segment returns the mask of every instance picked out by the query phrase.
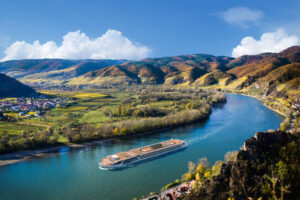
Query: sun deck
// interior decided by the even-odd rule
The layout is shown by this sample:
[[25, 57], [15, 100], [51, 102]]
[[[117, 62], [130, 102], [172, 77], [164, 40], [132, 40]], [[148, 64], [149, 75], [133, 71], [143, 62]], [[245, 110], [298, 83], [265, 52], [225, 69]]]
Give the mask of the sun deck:
[[157, 150], [172, 146], [184, 143], [184, 141], [176, 139], [172, 139], [167, 141], [158, 143], [130, 150], [126, 152], [122, 152], [107, 156], [101, 161], [101, 165], [106, 166], [108, 166], [118, 164], [125, 160], [136, 157], [140, 155], [146, 154], [151, 152], [155, 152]]

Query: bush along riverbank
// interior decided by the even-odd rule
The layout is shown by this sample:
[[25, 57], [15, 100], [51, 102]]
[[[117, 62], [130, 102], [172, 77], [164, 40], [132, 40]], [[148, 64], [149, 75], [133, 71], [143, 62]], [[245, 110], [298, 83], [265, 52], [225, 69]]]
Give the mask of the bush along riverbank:
[[[300, 135], [299, 122], [300, 120], [299, 107], [295, 106], [296, 101], [286, 98], [270, 96], [262, 96], [255, 93], [233, 91], [232, 93], [245, 95], [253, 97], [263, 102], [265, 106], [286, 117], [280, 125], [279, 129], [275, 131], [271, 130], [263, 133], [256, 133], [255, 136], [245, 141], [242, 149], [238, 151], [228, 152], [224, 157], [224, 161], [217, 161], [211, 168], [205, 158], [200, 159], [197, 164], [190, 162], [188, 164], [188, 172], [183, 175], [181, 180], [177, 180], [162, 188], [161, 192], [155, 193], [143, 199], [149, 199], [153, 198], [160, 199], [171, 199], [211, 200], [226, 199], [230, 200], [249, 199], [253, 200], [272, 199], [276, 200], [291, 199], [300, 199]], [[188, 190], [181, 191], [182, 185], [188, 185]]]
[[[226, 102], [226, 98], [224, 94], [217, 91], [201, 91], [196, 92], [192, 91], [183, 93], [171, 90], [170, 93], [164, 90], [158, 92], [150, 91], [145, 95], [140, 95], [123, 102], [118, 107], [114, 107], [110, 110], [98, 111], [104, 112], [107, 118], [111, 119], [111, 122], [99, 124], [80, 123], [76, 118], [71, 116], [61, 127], [56, 127], [41, 131], [28, 133], [26, 131], [19, 135], [11, 135], [3, 132], [0, 136], [0, 153], [4, 153], [36, 148], [47, 147], [75, 143], [80, 143], [88, 141], [99, 140], [108, 138], [129, 136], [132, 135], [158, 131], [162, 129], [174, 128], [203, 120], [210, 115], [213, 105]], [[151, 99], [157, 103], [167, 102], [164, 108], [149, 106], [145, 105], [152, 103]], [[62, 143], [62, 137], [66, 141]]]
[[292, 132], [296, 132], [298, 128], [299, 130], [300, 124], [299, 125], [300, 118], [300, 108], [299, 104], [300, 100], [300, 97], [298, 96], [289, 97], [280, 93], [275, 93], [271, 95], [261, 94], [256, 92], [246, 91], [226, 91], [235, 94], [239, 94], [253, 97], [263, 102], [266, 107], [278, 113], [283, 116], [285, 116], [285, 120], [280, 124], [280, 126], [279, 130], [283, 131]]
[[[230, 200], [249, 199], [270, 199], [279, 200], [288, 199], [292, 200], [300, 198], [300, 194], [299, 190], [300, 184], [300, 132], [288, 133], [281, 131], [270, 131], [268, 132], [259, 132], [253, 137], [245, 141], [242, 149], [236, 152], [230, 152], [225, 155], [225, 161], [218, 161], [210, 168], [205, 158], [200, 159], [197, 165], [190, 162], [188, 165], [188, 172], [182, 176], [182, 180], [177, 180], [163, 188], [162, 192], [152, 195], [151, 198], [161, 199], [172, 196], [173, 199], [202, 200], [222, 200], [226, 199]], [[173, 191], [177, 189], [175, 185], [182, 184], [185, 183], [191, 188], [181, 193], [177, 191], [174, 194]], [[147, 197], [145, 199], [151, 199]]]

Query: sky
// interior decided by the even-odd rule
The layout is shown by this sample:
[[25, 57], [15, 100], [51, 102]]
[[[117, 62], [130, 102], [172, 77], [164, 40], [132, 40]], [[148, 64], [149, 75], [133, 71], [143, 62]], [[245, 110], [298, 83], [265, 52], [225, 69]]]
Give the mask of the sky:
[[266, 52], [278, 52], [290, 46], [300, 45], [300, 0], [213, 0], [94, 0], [11, 0], [9, 1], [0, 1], [0, 61], [35, 58], [92, 59], [126, 59], [137, 60], [149, 57], [158, 57], [200, 53], [210, 54], [218, 56], [229, 56], [238, 57], [246, 54], [251, 55]]

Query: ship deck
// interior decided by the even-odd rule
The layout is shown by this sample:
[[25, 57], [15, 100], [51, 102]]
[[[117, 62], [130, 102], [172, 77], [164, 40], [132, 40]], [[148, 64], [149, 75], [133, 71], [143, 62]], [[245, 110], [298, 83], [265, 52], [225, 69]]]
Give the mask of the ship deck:
[[117, 162], [129, 159], [137, 156], [156, 151], [156, 150], [161, 149], [172, 146], [184, 143], [184, 141], [177, 139], [173, 139], [166, 141], [138, 148], [134, 149], [124, 152], [117, 153], [106, 157], [101, 161], [101, 165], [104, 165], [109, 166], [114, 164]]

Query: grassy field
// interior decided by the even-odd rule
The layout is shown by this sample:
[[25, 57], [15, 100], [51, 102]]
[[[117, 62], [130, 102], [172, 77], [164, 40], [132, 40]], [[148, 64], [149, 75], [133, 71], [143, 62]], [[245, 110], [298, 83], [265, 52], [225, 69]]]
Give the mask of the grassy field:
[[[107, 104], [110, 100], [107, 96], [99, 93], [91, 92], [73, 92], [51, 91], [39, 91], [44, 94], [66, 97], [76, 98], [73, 104], [69, 107], [59, 107], [46, 112], [44, 116], [24, 119], [26, 117], [20, 116], [16, 113], [4, 113], [7, 115], [19, 119], [17, 122], [0, 122], [0, 134], [4, 132], [11, 134], [20, 134], [24, 131], [37, 131], [50, 128], [55, 127], [61, 126], [61, 122], [63, 122], [68, 119], [71, 113], [77, 118], [89, 113], [102, 113], [97, 110], [99, 106], [106, 103]], [[83, 122], [89, 121], [89, 118], [84, 117], [83, 120], [78, 119]], [[12, 98], [0, 99], [3, 100], [13, 100]], [[28, 113], [33, 115], [34, 113]]]
[[25, 131], [32, 132], [40, 131], [46, 128], [42, 126], [37, 126], [33, 124], [27, 124], [11, 122], [1, 122], [0, 120], [0, 135], [6, 133], [10, 135], [17, 135], [21, 134]]
[[[100, 93], [100, 91], [90, 90], [92, 91], [83, 91], [69, 92], [50, 90], [45, 91], [38, 91], [44, 94], [57, 96], [74, 98], [73, 103], [68, 107], [58, 107], [46, 112], [43, 116], [25, 119], [25, 118], [20, 116], [16, 113], [5, 113], [8, 115], [15, 118], [20, 119], [24, 119], [16, 122], [0, 122], [0, 134], [4, 132], [14, 135], [20, 134], [24, 131], [37, 131], [63, 126], [63, 124], [70, 120], [70, 118], [74, 119], [81, 123], [87, 123], [94, 124], [98, 126], [106, 122], [113, 122], [121, 120], [123, 118], [116, 118], [112, 119], [109, 117], [104, 115], [104, 109], [113, 109], [120, 104], [124, 98], [128, 98], [129, 94], [122, 93], [116, 92], [112, 90], [106, 90], [111, 96], [104, 94]], [[66, 138], [60, 136], [59, 141], [66, 141]], [[1, 99], [2, 100], [12, 100], [11, 98]]]
[[10, 101], [18, 99], [16, 98], [4, 98], [0, 99], [0, 101]]
[[[177, 126], [181, 124], [190, 123], [190, 121], [201, 119], [209, 114], [210, 104], [206, 99], [208, 93], [203, 93], [196, 89], [193, 91], [187, 90], [183, 92], [179, 89], [173, 89], [149, 86], [149, 88], [132, 88], [134, 87], [94, 90], [68, 91], [38, 91], [44, 94], [67, 98], [68, 100], [68, 106], [64, 107], [57, 107], [50, 110], [45, 110], [41, 116], [35, 117], [21, 117], [14, 113], [10, 113], [10, 116], [14, 118], [14, 122], [0, 122], [0, 137], [6, 138], [11, 135], [10, 143], [0, 144], [0, 151], [12, 151], [15, 149], [21, 149], [30, 148], [33, 146], [40, 146], [44, 144], [64, 143], [80, 141], [88, 139], [98, 139], [104, 137], [109, 137], [127, 134], [132, 134], [136, 132], [151, 130], [162, 127]], [[209, 95], [214, 95], [214, 92]]]
[[101, 98], [106, 97], [108, 96], [103, 94], [97, 93], [80, 93], [73, 96], [75, 98], [82, 99], [86, 99], [88, 100], [94, 98]]

